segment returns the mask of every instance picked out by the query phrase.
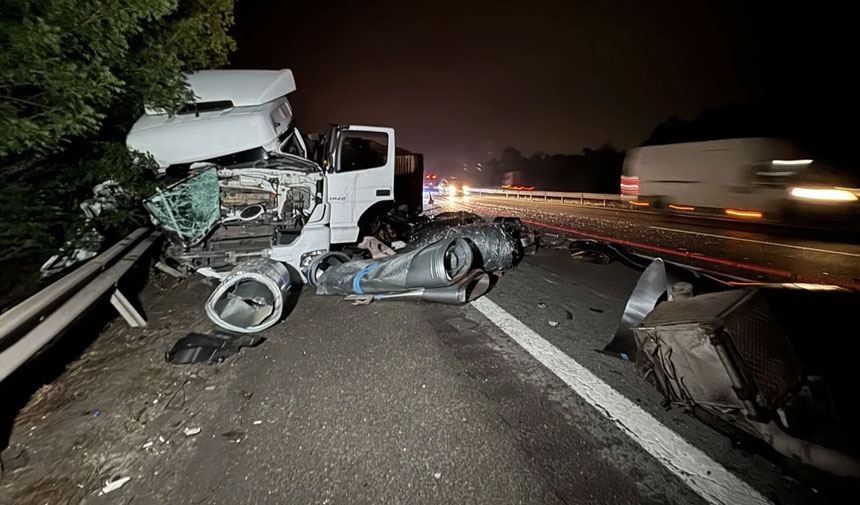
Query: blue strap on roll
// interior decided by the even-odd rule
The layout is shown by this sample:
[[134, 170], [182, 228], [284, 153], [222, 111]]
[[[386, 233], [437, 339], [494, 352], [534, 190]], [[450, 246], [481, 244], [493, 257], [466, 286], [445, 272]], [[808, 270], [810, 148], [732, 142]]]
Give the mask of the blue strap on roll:
[[379, 263], [374, 263], [365, 267], [359, 271], [356, 275], [353, 280], [353, 290], [356, 294], [363, 295], [364, 293], [360, 286], [360, 282], [362, 277], [379, 266]]

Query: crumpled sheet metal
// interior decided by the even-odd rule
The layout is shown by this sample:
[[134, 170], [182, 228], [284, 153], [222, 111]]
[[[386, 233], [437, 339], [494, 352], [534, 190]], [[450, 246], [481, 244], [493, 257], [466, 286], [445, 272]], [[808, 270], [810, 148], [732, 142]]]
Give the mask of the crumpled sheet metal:
[[282, 319], [286, 293], [290, 290], [289, 271], [282, 263], [268, 258], [256, 258], [240, 264], [223, 280], [209, 298], [206, 304], [206, 314], [216, 325], [227, 330], [240, 333], [254, 333], [267, 329]]
[[490, 276], [485, 272], [479, 269], [474, 269], [458, 281], [448, 286], [433, 288], [422, 288], [398, 293], [374, 295], [369, 295], [375, 300], [419, 299], [423, 301], [453, 305], [461, 305], [472, 301], [482, 296], [488, 292], [491, 286]]
[[665, 265], [662, 259], [657, 258], [652, 261], [639, 278], [628, 300], [613, 339], [603, 350], [603, 352], [619, 356], [626, 360], [634, 360], [637, 352], [637, 345], [633, 330], [654, 308], [667, 291], [668, 283]]
[[469, 273], [475, 260], [472, 244], [461, 237], [442, 240], [419, 249], [379, 259], [352, 261], [327, 268], [316, 280], [317, 294], [322, 295], [378, 294], [404, 292], [411, 289], [444, 287], [455, 283]]
[[[455, 225], [448, 227], [433, 226], [416, 232], [407, 246], [407, 250], [417, 249], [442, 240], [453, 238], [462, 238], [467, 239], [477, 248], [479, 265], [485, 272], [502, 272], [513, 268], [523, 257], [522, 247], [515, 238], [506, 232], [503, 224], [476, 223], [461, 225]], [[452, 220], [455, 224], [458, 220]]]
[[216, 167], [211, 167], [178, 183], [144, 201], [144, 205], [152, 217], [156, 219], [171, 241], [186, 247], [194, 246], [204, 239], [221, 220], [220, 205], [220, 191]]

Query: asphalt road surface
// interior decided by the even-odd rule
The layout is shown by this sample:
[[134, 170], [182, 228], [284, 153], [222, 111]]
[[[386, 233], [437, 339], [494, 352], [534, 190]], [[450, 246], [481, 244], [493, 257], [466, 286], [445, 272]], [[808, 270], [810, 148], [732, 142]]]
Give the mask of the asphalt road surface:
[[[751, 452], [682, 411], [664, 409], [661, 395], [638, 378], [631, 363], [595, 352], [610, 339], [638, 273], [618, 264], [601, 266], [573, 261], [565, 250], [550, 249], [526, 258], [518, 268], [506, 274], [489, 294], [471, 305], [456, 307], [398, 301], [355, 306], [336, 297], [319, 297], [304, 288], [290, 317], [266, 332], [264, 342], [216, 365], [172, 365], [164, 362], [164, 352], [187, 332], [212, 330], [202, 307], [213, 286], [203, 279], [154, 278], [142, 298], [150, 326], [131, 330], [118, 318], [67, 366], [61, 359], [58, 378], [34, 392], [34, 377], [59, 362], [45, 357], [3, 383], [4, 414], [10, 426], [0, 490], [0, 503], [233, 504], [336, 503], [765, 504], [840, 503], [840, 490], [770, 456]], [[128, 477], [124, 486], [99, 497], [104, 482]], [[81, 329], [64, 340], [87, 342]], [[786, 250], [786, 259], [807, 252]], [[841, 278], [854, 273], [833, 269]]]
[[516, 215], [534, 224], [546, 225], [548, 231], [618, 241], [641, 253], [758, 281], [826, 283], [860, 290], [860, 244], [855, 236], [840, 234], [837, 229], [830, 232], [779, 229], [772, 226], [663, 215], [646, 212], [627, 211], [522, 199], [470, 196], [438, 199], [438, 205], [445, 210], [470, 210], [487, 215]]

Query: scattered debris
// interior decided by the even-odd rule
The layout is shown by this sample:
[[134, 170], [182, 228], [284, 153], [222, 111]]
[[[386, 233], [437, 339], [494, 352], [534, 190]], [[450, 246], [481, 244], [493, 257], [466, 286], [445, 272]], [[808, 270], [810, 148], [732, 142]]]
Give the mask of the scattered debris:
[[230, 442], [239, 443], [241, 442], [245, 435], [245, 432], [238, 430], [231, 430], [221, 434], [221, 438], [222, 437], [229, 440]]
[[[501, 272], [509, 270], [518, 264], [523, 256], [523, 249], [515, 237], [508, 233], [503, 224], [489, 224], [477, 217], [480, 221], [462, 225], [456, 224], [456, 220], [443, 220], [440, 224], [436, 218], [416, 232], [405, 250], [412, 251], [426, 247], [444, 240], [455, 238], [466, 239], [474, 246], [477, 252], [476, 266], [487, 272]], [[446, 222], [454, 221], [453, 225]]]
[[157, 261], [154, 265], [155, 268], [175, 278], [184, 278], [185, 276], [178, 270], [168, 265], [163, 261]]
[[254, 425], [258, 425], [262, 424], [262, 420], [256, 420], [251, 423]]
[[152, 441], [148, 441], [142, 445], [142, 449], [148, 449], [154, 445], [154, 442]]
[[206, 391], [211, 391], [216, 389], [216, 386], [212, 385], [208, 386], [207, 386], [203, 389]]
[[546, 309], [547, 307], [547, 305], [546, 304], [541, 302], [542, 303], [538, 303], [537, 306], [542, 309]]
[[191, 437], [201, 433], [202, 429], [201, 427], [185, 427], [183, 430], [184, 435], [187, 437]]
[[549, 326], [553, 327], [557, 327], [559, 326], [559, 322], [557, 321], [549, 320], [548, 322]]
[[361, 242], [356, 246], [359, 248], [368, 250], [371, 254], [372, 258], [376, 259], [394, 255], [396, 251], [374, 236], [365, 236]]
[[129, 477], [122, 477], [114, 480], [110, 480], [105, 482], [105, 484], [99, 493], [99, 496], [107, 494], [120, 488], [132, 479]]
[[441, 472], [435, 472], [433, 475], [434, 479], [440, 479], [442, 475]]
[[269, 328], [282, 319], [285, 297], [291, 286], [289, 272], [284, 264], [268, 258], [255, 258], [236, 266], [211, 295], [206, 304], [206, 315], [217, 325], [227, 330], [242, 333], [255, 333]]
[[166, 361], [176, 364], [202, 363], [211, 364], [222, 361], [226, 358], [237, 353], [241, 347], [254, 347], [264, 339], [260, 336], [244, 335], [217, 335], [190, 333], [178, 341], [174, 345], [166, 355]]
[[352, 294], [354, 295], [349, 295], [344, 298], [345, 301], [352, 301], [354, 305], [366, 305], [371, 303], [374, 301], [375, 295], [360, 295]]
[[97, 410], [93, 412], [93, 417], [98, 417], [101, 413], [101, 411]]

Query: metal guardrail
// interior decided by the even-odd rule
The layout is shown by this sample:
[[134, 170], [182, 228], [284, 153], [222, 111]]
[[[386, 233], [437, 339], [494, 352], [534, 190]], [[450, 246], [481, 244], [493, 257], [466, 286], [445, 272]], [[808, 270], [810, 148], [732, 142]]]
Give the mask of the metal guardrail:
[[625, 201], [636, 200], [636, 196], [615, 194], [605, 194], [578, 192], [536, 191], [513, 190], [488, 188], [469, 188], [470, 195], [502, 195], [506, 198], [512, 197], [547, 201], [551, 199], [558, 200], [562, 203], [577, 203], [581, 205], [585, 205], [587, 201], [601, 201], [604, 208], [607, 202], [612, 201]]
[[83, 265], [0, 315], [0, 382], [4, 379], [65, 330], [112, 289], [110, 301], [131, 326], [141, 326], [147, 323], [116, 287], [119, 280], [155, 242], [161, 234], [146, 228], [139, 228], [110, 248], [93, 258]]

